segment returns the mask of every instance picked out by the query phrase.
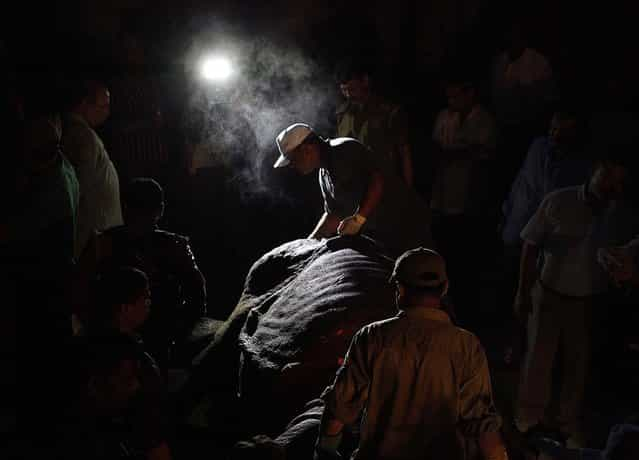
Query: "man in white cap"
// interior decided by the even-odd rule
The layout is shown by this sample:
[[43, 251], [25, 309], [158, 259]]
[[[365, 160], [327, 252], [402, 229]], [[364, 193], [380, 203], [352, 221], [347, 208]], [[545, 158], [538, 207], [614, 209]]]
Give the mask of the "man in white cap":
[[308, 124], [295, 123], [282, 131], [275, 140], [281, 155], [274, 164], [275, 168], [292, 167], [300, 174], [305, 175], [319, 169], [319, 181], [324, 200], [324, 213], [309, 237], [319, 239], [338, 235], [354, 235], [363, 233], [377, 241], [391, 254], [395, 256], [410, 248], [422, 245], [430, 245], [431, 241], [429, 209], [415, 192], [406, 185], [384, 162], [388, 161], [384, 156], [372, 151], [355, 139], [347, 138], [325, 139], [318, 136]]
[[315, 451], [316, 459], [341, 458], [338, 451], [344, 426], [357, 423], [364, 410], [365, 414], [361, 422], [359, 446], [352, 459], [421, 459], [428, 458], [463, 459], [465, 440], [476, 441], [484, 459], [505, 460], [507, 456], [500, 434], [501, 420], [494, 407], [487, 359], [479, 340], [471, 333], [453, 325], [447, 313], [442, 310], [441, 299], [449, 286], [444, 259], [437, 253], [423, 247], [405, 252], [397, 261], [390, 280], [396, 287], [397, 316], [367, 325], [355, 334], [342, 366], [338, 371], [334, 382], [322, 395], [325, 407]]

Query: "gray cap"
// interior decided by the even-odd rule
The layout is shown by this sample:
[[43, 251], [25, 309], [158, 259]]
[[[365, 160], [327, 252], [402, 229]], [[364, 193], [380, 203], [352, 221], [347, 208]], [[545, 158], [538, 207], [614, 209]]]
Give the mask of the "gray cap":
[[313, 131], [309, 125], [304, 123], [295, 123], [282, 130], [276, 138], [276, 142], [280, 155], [273, 167], [276, 168], [287, 167], [290, 163], [289, 154], [303, 142]]
[[406, 252], [397, 259], [390, 281], [400, 283], [409, 286], [421, 288], [434, 288], [439, 286], [448, 280], [446, 270], [446, 265], [442, 256], [438, 253], [432, 250], [421, 247]]

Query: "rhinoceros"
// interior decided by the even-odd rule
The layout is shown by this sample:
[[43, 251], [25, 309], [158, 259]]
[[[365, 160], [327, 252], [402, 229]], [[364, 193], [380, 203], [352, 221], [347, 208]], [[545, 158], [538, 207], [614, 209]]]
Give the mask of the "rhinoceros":
[[322, 241], [303, 239], [288, 242], [270, 251], [254, 263], [247, 276], [243, 291], [234, 311], [218, 329], [212, 342], [196, 361], [201, 371], [215, 367], [217, 375], [238, 375], [237, 388], [243, 407], [248, 408], [255, 432], [276, 434], [303, 408], [305, 403], [318, 397], [324, 388], [331, 383], [355, 332], [368, 323], [393, 316], [396, 312], [393, 288], [388, 281], [394, 262], [373, 241], [363, 237], [338, 237]]

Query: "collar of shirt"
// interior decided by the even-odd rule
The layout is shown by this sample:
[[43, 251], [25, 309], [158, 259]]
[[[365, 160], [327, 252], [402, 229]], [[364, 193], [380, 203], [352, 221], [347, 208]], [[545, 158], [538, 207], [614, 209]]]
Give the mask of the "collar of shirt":
[[449, 316], [446, 312], [439, 308], [423, 307], [416, 306], [414, 307], [408, 307], [399, 311], [398, 317], [405, 315], [409, 317], [416, 318], [420, 318], [424, 319], [444, 322], [451, 323], [451, 320]]

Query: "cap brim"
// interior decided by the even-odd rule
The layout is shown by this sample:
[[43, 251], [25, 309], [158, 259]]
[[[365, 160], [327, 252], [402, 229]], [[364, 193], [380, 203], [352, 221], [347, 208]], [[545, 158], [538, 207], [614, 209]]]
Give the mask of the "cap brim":
[[275, 163], [274, 162], [273, 168], [279, 168], [286, 167], [290, 165], [290, 160], [283, 155], [281, 153], [280, 156]]

